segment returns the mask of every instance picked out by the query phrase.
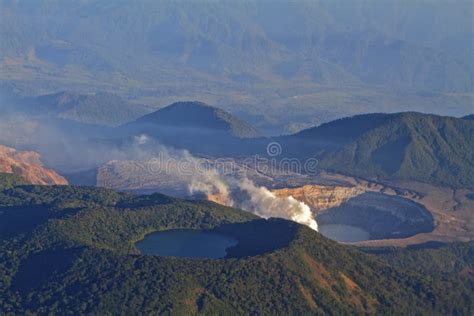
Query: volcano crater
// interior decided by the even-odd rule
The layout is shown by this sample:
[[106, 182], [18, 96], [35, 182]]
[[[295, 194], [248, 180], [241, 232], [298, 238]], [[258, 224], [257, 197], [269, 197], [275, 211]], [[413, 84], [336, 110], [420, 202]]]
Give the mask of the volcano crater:
[[432, 232], [435, 226], [432, 214], [423, 205], [407, 199], [395, 196], [372, 192], [367, 192], [352, 198], [338, 206], [330, 208], [323, 212], [317, 215], [316, 219], [320, 227], [320, 231], [329, 238], [343, 242], [352, 242], [368, 240], [393, 239], [397, 239], [410, 237], [420, 233]]

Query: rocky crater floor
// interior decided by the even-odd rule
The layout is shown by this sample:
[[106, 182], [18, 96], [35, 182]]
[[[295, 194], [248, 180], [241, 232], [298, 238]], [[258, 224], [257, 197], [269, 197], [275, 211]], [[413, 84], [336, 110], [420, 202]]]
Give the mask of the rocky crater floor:
[[309, 206], [315, 215], [320, 226], [329, 225], [346, 225], [360, 229], [369, 234], [367, 238], [358, 240], [352, 243], [363, 246], [404, 246], [434, 241], [445, 242], [468, 241], [474, 239], [474, 201], [471, 197], [474, 193], [468, 190], [462, 189], [458, 190], [415, 182], [396, 182], [384, 183], [335, 174], [324, 174], [323, 177], [345, 184], [342, 185], [317, 185], [311, 184], [272, 191], [281, 197], [292, 196], [296, 199], [305, 203]]
[[346, 187], [340, 186], [306, 185], [302, 187], [274, 190], [273, 192], [281, 197], [293, 196], [294, 198], [307, 204], [316, 215], [318, 224], [322, 227], [326, 225], [344, 225], [348, 228], [355, 227], [367, 232], [367, 240], [373, 240], [395, 238], [406, 238], [420, 233], [431, 232], [435, 227], [432, 215], [423, 205], [401, 197], [375, 192], [370, 192], [359, 186]]
[[[458, 190], [415, 182], [382, 182], [325, 172], [310, 177], [296, 174], [281, 176], [263, 174], [233, 161], [233, 169], [240, 173], [244, 172], [256, 185], [268, 188], [279, 197], [292, 197], [308, 205], [315, 216], [320, 225], [347, 225], [364, 231], [369, 237], [350, 241], [358, 245], [371, 246], [404, 246], [432, 241], [449, 242], [474, 240], [474, 193], [469, 190]], [[159, 192], [178, 197], [189, 197], [189, 178], [178, 173], [171, 176], [153, 172], [156, 165], [150, 166], [149, 162], [127, 161], [112, 161], [97, 169], [90, 178], [92, 179], [90, 184], [122, 191], [129, 191], [147, 194], [155, 192]], [[226, 201], [219, 196], [207, 196], [207, 198], [217, 203], [227, 205]], [[174, 170], [173, 166], [167, 166], [166, 170]], [[81, 182], [70, 181], [77, 184], [85, 184]], [[212, 165], [213, 160], [206, 162]]]

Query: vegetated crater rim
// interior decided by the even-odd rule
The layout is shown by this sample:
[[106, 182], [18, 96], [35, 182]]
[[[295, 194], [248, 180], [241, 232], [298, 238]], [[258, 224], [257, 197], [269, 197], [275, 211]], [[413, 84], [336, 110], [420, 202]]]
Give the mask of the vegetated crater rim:
[[[298, 231], [301, 227], [301, 225], [292, 221], [276, 218], [263, 219], [263, 218], [244, 222], [230, 223], [225, 223], [213, 228], [200, 228], [178, 227], [161, 230], [151, 231], [145, 235], [142, 239], [134, 242], [135, 249], [139, 251], [141, 256], [170, 257], [186, 260], [190, 259], [195, 260], [221, 260], [250, 257], [268, 254], [287, 247], [295, 240]], [[178, 255], [164, 255], [157, 252], [153, 253], [153, 249], [147, 253], [147, 249], [140, 249], [146, 239], [154, 236], [165, 237], [165, 242], [170, 242], [169, 247], [177, 246], [178, 240], [175, 245], [172, 240], [166, 240], [166, 238], [174, 238], [173, 234], [179, 234], [180, 232], [188, 235], [197, 234], [220, 236], [223, 240], [217, 242], [228, 241], [224, 249], [226, 254], [216, 257], [201, 257]], [[168, 248], [170, 254], [175, 250]]]

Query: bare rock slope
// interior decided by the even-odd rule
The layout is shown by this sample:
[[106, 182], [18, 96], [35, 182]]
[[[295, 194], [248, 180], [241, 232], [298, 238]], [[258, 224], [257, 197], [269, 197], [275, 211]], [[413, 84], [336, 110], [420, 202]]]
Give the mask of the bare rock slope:
[[14, 174], [19, 176], [29, 183], [43, 185], [68, 185], [68, 181], [53, 170], [44, 167], [40, 159], [40, 154], [32, 151], [17, 151], [16, 149], [0, 145], [0, 172]]

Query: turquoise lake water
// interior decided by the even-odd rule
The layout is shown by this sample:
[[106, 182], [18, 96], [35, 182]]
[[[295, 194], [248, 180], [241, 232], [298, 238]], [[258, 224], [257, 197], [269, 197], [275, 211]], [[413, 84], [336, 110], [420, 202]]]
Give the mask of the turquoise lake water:
[[358, 227], [354, 226], [339, 224], [328, 224], [324, 225], [320, 225], [319, 228], [320, 233], [326, 237], [339, 242], [354, 242], [368, 240], [370, 239], [370, 234], [366, 231]]

